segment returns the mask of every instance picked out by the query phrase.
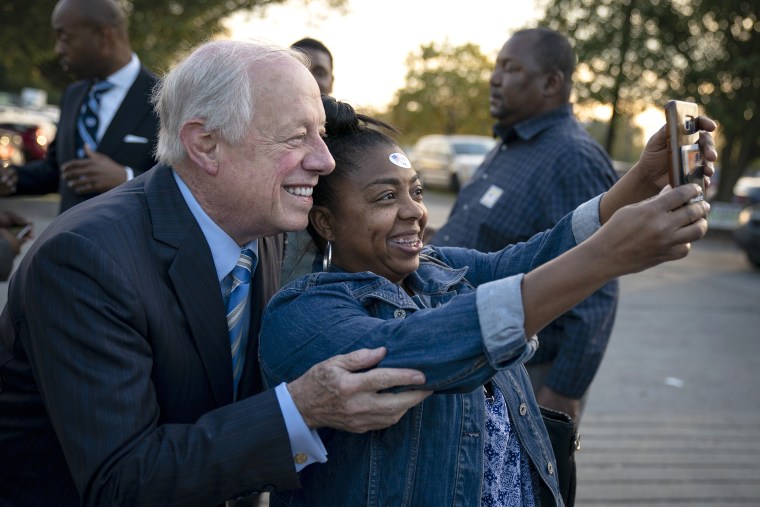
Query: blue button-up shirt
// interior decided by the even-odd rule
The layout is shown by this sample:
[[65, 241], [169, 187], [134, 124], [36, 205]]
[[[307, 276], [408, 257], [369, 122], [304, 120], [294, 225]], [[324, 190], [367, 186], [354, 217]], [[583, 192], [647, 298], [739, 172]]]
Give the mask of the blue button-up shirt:
[[[572, 106], [568, 105], [522, 122], [507, 131], [494, 128], [502, 141], [490, 152], [469, 183], [460, 192], [448, 221], [434, 236], [431, 244], [443, 246], [459, 246], [487, 252], [497, 251], [510, 244], [525, 241], [537, 233], [553, 227], [563, 216], [591, 198], [608, 190], [617, 178], [609, 158], [572, 115]], [[546, 384], [558, 393], [580, 399], [588, 388], [600, 364], [611, 333], [617, 304], [618, 284], [614, 280], [539, 333], [540, 347], [529, 364], [554, 361]]]

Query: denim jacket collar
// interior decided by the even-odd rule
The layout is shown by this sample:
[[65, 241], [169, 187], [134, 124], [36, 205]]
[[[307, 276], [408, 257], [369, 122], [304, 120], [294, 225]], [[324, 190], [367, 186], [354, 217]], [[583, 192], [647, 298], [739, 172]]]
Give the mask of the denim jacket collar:
[[[343, 282], [351, 284], [354, 296], [360, 299], [370, 296], [387, 301], [397, 305], [400, 294], [405, 292], [402, 287], [379, 275], [369, 272], [350, 273], [334, 265], [329, 272], [318, 272], [301, 281], [309, 285], [328, 283]], [[446, 293], [454, 286], [463, 282], [467, 283], [465, 276], [468, 268], [453, 268], [438, 260], [434, 255], [432, 249], [426, 246], [420, 257], [420, 265], [418, 270], [407, 276], [406, 283], [416, 294], [434, 295]], [[371, 279], [375, 283], [366, 283]]]

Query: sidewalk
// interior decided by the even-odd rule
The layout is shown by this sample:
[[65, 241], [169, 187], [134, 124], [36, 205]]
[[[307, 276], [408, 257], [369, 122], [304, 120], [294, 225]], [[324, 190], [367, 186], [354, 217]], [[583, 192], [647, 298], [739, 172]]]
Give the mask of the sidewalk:
[[577, 453], [578, 473], [577, 506], [737, 506], [760, 505], [760, 348], [760, 271], [753, 270], [727, 234], [715, 234], [696, 244], [688, 258], [621, 278], [621, 297], [616, 323], [605, 359], [591, 389], [588, 405], [580, 425], [582, 449]]
[[578, 490], [576, 500], [578, 506], [593, 505], [597, 506], [616, 505], [635, 506], [670, 505], [719, 506], [760, 505], [760, 463], [757, 458], [760, 453], [760, 416], [717, 413], [709, 415], [692, 415], [662, 412], [658, 413], [604, 413], [589, 414], [582, 422], [582, 448], [578, 455]]

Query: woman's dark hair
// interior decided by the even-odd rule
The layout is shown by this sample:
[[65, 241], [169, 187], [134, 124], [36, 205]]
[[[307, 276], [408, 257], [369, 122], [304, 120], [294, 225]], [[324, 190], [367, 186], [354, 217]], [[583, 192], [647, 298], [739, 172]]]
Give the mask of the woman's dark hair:
[[[313, 204], [329, 207], [335, 196], [335, 182], [350, 176], [363, 164], [370, 149], [378, 145], [396, 146], [397, 142], [387, 132], [397, 134], [398, 130], [385, 122], [367, 115], [357, 113], [350, 104], [338, 101], [330, 96], [323, 95], [322, 100], [326, 115], [326, 133], [325, 142], [336, 164], [333, 172], [326, 176], [320, 176], [319, 181], [313, 191]], [[309, 223], [308, 230], [315, 242], [321, 247], [323, 241]]]

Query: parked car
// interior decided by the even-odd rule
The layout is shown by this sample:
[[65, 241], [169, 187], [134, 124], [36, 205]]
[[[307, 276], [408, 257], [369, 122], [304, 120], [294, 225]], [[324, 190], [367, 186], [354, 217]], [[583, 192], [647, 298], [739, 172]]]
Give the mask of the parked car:
[[737, 244], [745, 251], [748, 258], [751, 263], [758, 268], [760, 268], [760, 203], [756, 203], [744, 208], [739, 214], [737, 225], [733, 232], [733, 237]]
[[46, 155], [49, 144], [55, 134], [55, 125], [49, 122], [47, 123], [40, 122], [36, 123], [14, 122], [1, 122], [0, 128], [16, 131], [21, 136], [24, 155], [27, 161], [43, 159]]
[[23, 143], [22, 136], [18, 133], [12, 130], [0, 128], [0, 168], [4, 168], [10, 165], [20, 165], [24, 164], [25, 160], [23, 149]]
[[740, 177], [737, 181], [733, 189], [733, 193], [732, 200], [743, 205], [748, 205], [760, 203], [760, 171], [749, 175]]
[[457, 192], [466, 182], [470, 180], [474, 172], [484, 159], [486, 154], [494, 147], [496, 141], [490, 137], [471, 135], [427, 135], [421, 137], [416, 143], [410, 153], [411, 162], [425, 185], [442, 187]]

